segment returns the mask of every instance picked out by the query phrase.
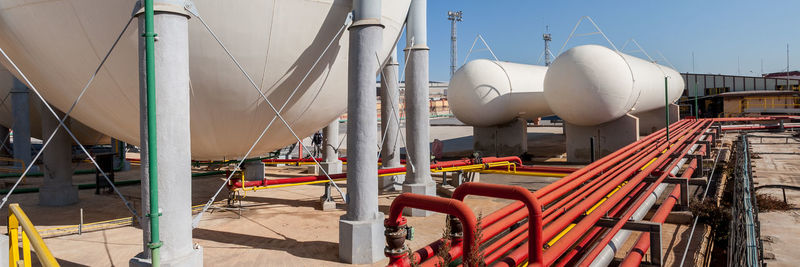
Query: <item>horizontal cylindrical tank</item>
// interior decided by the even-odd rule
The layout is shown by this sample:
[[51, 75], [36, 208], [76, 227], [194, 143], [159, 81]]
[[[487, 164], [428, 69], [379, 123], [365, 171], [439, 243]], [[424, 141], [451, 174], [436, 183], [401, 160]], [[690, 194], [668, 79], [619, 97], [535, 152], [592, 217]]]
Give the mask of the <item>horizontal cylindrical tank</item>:
[[448, 91], [448, 101], [454, 114], [460, 121], [473, 126], [488, 126], [497, 125], [509, 122], [518, 117], [526, 119], [531, 119], [552, 114], [543, 94], [543, 82], [547, 68], [543, 66], [530, 65], [488, 60], [484, 59], [477, 59], [469, 62], [462, 66], [453, 76], [450, 81]]
[[[13, 105], [12, 100], [9, 94], [13, 87], [14, 77], [8, 70], [0, 65], [0, 97], [3, 99], [0, 103], [0, 125], [11, 129], [13, 126]], [[110, 138], [90, 128], [76, 120], [70, 118], [64, 122], [76, 136], [81, 143], [85, 145], [106, 144], [110, 144]], [[42, 136], [42, 128], [40, 108], [41, 102], [37, 96], [31, 91], [28, 98], [29, 100], [29, 109], [30, 129], [31, 137], [40, 139], [47, 138]], [[7, 133], [0, 133], [0, 140], [4, 138]], [[47, 112], [46, 116], [53, 116]]]
[[617, 119], [627, 113], [634, 114], [664, 107], [665, 103], [665, 76], [668, 82], [667, 99], [670, 103], [680, 98], [685, 86], [681, 75], [674, 69], [596, 45], [584, 45], [570, 49], [558, 56], [550, 66], [544, 80], [544, 94], [550, 107], [555, 114], [569, 123], [585, 126], [596, 125]]
[[[236, 1], [194, 0], [195, 7], [278, 110], [297, 87], [298, 89], [281, 114], [300, 137], [308, 136], [327, 125], [346, 110], [349, 31], [342, 28], [352, 7], [352, 0], [298, 0], [282, 1], [240, 0]], [[0, 45], [22, 69], [50, 103], [64, 111], [70, 106], [131, 15], [135, 0], [105, 0], [99, 1], [61, 0], [57, 1], [0, 1]], [[198, 20], [191, 17], [189, 24], [189, 47], [191, 86], [191, 130], [192, 158], [200, 160], [242, 157], [275, 114]], [[99, 131], [131, 144], [139, 144], [139, 73], [137, 19], [132, 24], [82, 100], [73, 113], [74, 118]], [[381, 22], [384, 26], [382, 48], [375, 60], [384, 61], [399, 35], [411, 0], [382, 0]], [[265, 154], [297, 141], [280, 120], [276, 121], [253, 151], [253, 156]]]

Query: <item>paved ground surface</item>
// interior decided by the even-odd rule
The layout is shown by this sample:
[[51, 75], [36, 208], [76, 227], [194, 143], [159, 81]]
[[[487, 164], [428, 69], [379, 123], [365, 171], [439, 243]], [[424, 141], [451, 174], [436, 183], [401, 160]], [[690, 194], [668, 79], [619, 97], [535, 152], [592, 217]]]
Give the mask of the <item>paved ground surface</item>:
[[[193, 231], [194, 241], [204, 248], [204, 260], [207, 266], [298, 266], [341, 265], [338, 261], [338, 218], [344, 214], [342, 203], [337, 210], [325, 212], [315, 209], [324, 187], [316, 185], [302, 186], [264, 190], [247, 194], [241, 212], [218, 210], [205, 214], [199, 228]], [[142, 231], [135, 226], [123, 225], [114, 228], [46, 238], [46, 243], [64, 266], [126, 266], [129, 259], [142, 250]], [[84, 209], [84, 222], [92, 222], [130, 216], [121, 201], [115, 195], [94, 195], [92, 190], [82, 190], [79, 204], [57, 208], [37, 206], [37, 194], [15, 194], [9, 201], [21, 204], [38, 228], [43, 229], [77, 224], [80, 220], [80, 209]], [[537, 155], [556, 155], [550, 158], [542, 157], [536, 161], [564, 161], [557, 155], [563, 155], [563, 138], [560, 127], [530, 127], [531, 149]], [[444, 215], [435, 214], [425, 218], [409, 218], [409, 223], [416, 227], [416, 238], [408, 244], [413, 248], [419, 248], [439, 238], [444, 229]], [[445, 148], [471, 149], [471, 127], [459, 126], [437, 126], [431, 128], [431, 133], [446, 142]], [[493, 175], [481, 175], [481, 182], [518, 185], [534, 190], [553, 182], [558, 178]], [[687, 226], [665, 225], [664, 230], [664, 253], [669, 260], [682, 251], [687, 241]], [[191, 182], [193, 205], [204, 204], [222, 182], [222, 174], [195, 179]], [[509, 203], [505, 200], [471, 197], [466, 202], [479, 214], [487, 214]], [[303, 168], [269, 168], [269, 175], [280, 177], [299, 175]], [[139, 208], [139, 186], [128, 186], [119, 188]], [[381, 194], [379, 202], [381, 211], [386, 213], [395, 194]], [[117, 174], [117, 180], [137, 179], [139, 175], [138, 167], [134, 166], [133, 170]], [[76, 176], [76, 183], [93, 182], [94, 175]], [[35, 186], [40, 182], [36, 178], [26, 181], [27, 186]], [[373, 266], [386, 265], [385, 260]], [[338, 192], [333, 194], [341, 202]], [[702, 235], [695, 233], [695, 241]], [[626, 248], [636, 239], [631, 239]], [[346, 183], [341, 184], [346, 191]]]
[[[752, 161], [754, 176], [753, 183], [756, 188], [771, 185], [786, 185], [800, 187], [800, 139], [791, 137], [791, 133], [758, 133], [749, 136], [750, 146], [754, 155]], [[796, 266], [800, 259], [800, 250], [797, 245], [800, 244], [800, 208], [800, 191], [787, 189], [785, 193], [787, 201], [794, 205], [794, 209], [787, 211], [762, 212], [758, 214], [761, 225], [761, 233], [766, 257], [774, 256], [774, 259], [768, 259], [764, 261], [770, 266]], [[782, 189], [765, 189], [757, 189], [757, 193], [772, 195], [782, 201], [784, 196]]]

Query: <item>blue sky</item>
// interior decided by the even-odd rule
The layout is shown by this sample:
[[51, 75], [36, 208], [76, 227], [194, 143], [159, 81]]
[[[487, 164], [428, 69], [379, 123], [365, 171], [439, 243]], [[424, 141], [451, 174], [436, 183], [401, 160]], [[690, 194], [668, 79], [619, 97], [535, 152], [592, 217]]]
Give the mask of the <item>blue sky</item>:
[[[430, 49], [430, 79], [436, 81], [449, 81], [450, 25], [446, 15], [448, 10], [462, 10], [464, 20], [458, 24], [458, 65], [462, 63], [477, 34], [482, 35], [500, 60], [523, 63], [536, 64], [543, 50], [542, 36], [547, 25], [552, 35], [551, 51], [556, 54], [581, 16], [590, 16], [619, 48], [630, 38], [634, 38], [656, 61], [663, 62], [658, 50], [681, 72], [692, 72], [692, 51], [695, 55], [695, 72], [710, 73], [737, 74], [737, 56], [742, 75], [760, 75], [762, 58], [765, 72], [783, 71], [786, 67], [786, 43], [790, 44], [790, 69], [800, 69], [800, 1], [744, 1], [738, 0], [720, 1], [581, 1], [483, 0], [428, 0], [428, 45]], [[599, 34], [573, 38], [566, 47], [584, 44], [608, 44]], [[575, 33], [586, 33], [594, 31], [590, 23], [584, 21]], [[472, 52], [471, 59], [492, 57], [487, 51]], [[636, 51], [629, 46], [626, 50], [632, 55], [645, 57]], [[476, 44], [476, 49], [484, 46]]]

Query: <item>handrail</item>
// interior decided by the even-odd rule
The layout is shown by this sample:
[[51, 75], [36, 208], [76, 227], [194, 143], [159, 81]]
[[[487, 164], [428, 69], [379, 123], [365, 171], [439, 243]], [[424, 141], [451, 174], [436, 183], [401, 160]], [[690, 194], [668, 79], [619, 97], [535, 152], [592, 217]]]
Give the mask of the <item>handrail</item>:
[[33, 245], [33, 248], [36, 253], [41, 265], [46, 267], [55, 266], [60, 266], [46, 245], [31, 221], [17, 203], [9, 204], [9, 213], [8, 228], [10, 252], [9, 255], [9, 266], [14, 267], [18, 266], [20, 253], [19, 248], [19, 228], [22, 227], [23, 255], [23, 265], [27, 267], [31, 266], [30, 246]]

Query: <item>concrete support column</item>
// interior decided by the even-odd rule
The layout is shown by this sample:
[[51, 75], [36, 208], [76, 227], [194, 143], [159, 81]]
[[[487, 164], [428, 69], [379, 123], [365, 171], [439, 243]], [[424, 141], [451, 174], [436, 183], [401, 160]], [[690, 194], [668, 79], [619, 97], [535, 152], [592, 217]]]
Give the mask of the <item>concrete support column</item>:
[[[401, 167], [399, 135], [399, 120], [400, 116], [398, 78], [398, 63], [396, 57], [396, 46], [390, 53], [390, 57], [382, 72], [381, 79], [380, 97], [381, 101], [381, 131], [383, 140], [381, 154], [382, 163], [381, 168], [392, 168]], [[379, 189], [387, 191], [397, 191], [401, 190], [405, 175], [394, 175], [394, 176], [379, 177]]]
[[[42, 156], [42, 166], [41, 170], [44, 174], [43, 184], [40, 188], [39, 195], [39, 205], [46, 206], [61, 206], [70, 205], [78, 202], [78, 188], [72, 182], [72, 140], [69, 135], [64, 129], [60, 129], [53, 137], [50, 143], [45, 149]], [[45, 137], [51, 136], [52, 132], [60, 127], [58, 119], [52, 116], [50, 112], [44, 105], [40, 105], [40, 109], [42, 129], [42, 135]], [[59, 117], [63, 117], [65, 113], [55, 110]]]
[[336, 148], [339, 144], [339, 122], [338, 117], [323, 129], [323, 162], [320, 162], [321, 166], [328, 174], [341, 173], [342, 171], [342, 162], [338, 158], [338, 152]]
[[[155, 46], [156, 111], [158, 180], [160, 220], [160, 238], [163, 243], [160, 249], [162, 266], [203, 266], [202, 249], [192, 241], [191, 187], [191, 164], [189, 68], [188, 15], [175, 13], [175, 10], [183, 10], [183, 0], [156, 0], [154, 24], [155, 32], [158, 36]], [[148, 163], [146, 82], [145, 61], [145, 44], [144, 37], [139, 37], [140, 76], [140, 130], [142, 154], [142, 216], [149, 212], [149, 178], [147, 174]], [[131, 259], [130, 264], [134, 266], [150, 266], [150, 250], [147, 245], [150, 241], [149, 217], [143, 216], [143, 252]], [[144, 15], [139, 13], [139, 36], [144, 33]]]
[[375, 89], [376, 72], [380, 69], [376, 57], [382, 42], [383, 26], [380, 21], [381, 15], [381, 0], [353, 0], [354, 23], [349, 29], [348, 90], [348, 122], [347, 135], [351, 137], [347, 143], [348, 160], [347, 211], [339, 220], [339, 256], [342, 261], [355, 264], [371, 264], [383, 258], [384, 239], [383, 214], [378, 211], [377, 146], [377, 119]]
[[248, 161], [243, 164], [244, 170], [244, 176], [246, 180], [250, 181], [254, 181], [261, 180], [265, 179], [265, 163], [259, 160], [254, 160], [252, 161]]
[[[23, 161], [26, 166], [30, 165], [32, 157], [31, 153], [30, 132], [30, 121], [29, 90], [25, 84], [15, 78], [13, 87], [11, 91], [12, 111], [14, 119], [13, 132], [13, 146], [14, 158]], [[34, 166], [30, 171], [38, 171], [38, 169]], [[17, 164], [17, 167], [21, 168], [21, 164]]]
[[638, 140], [639, 136], [639, 119], [632, 115], [626, 114], [626, 115], [612, 121], [593, 126], [583, 126], [565, 123], [567, 160], [570, 162], [579, 162], [583, 163], [592, 161], [592, 156], [596, 160], [612, 153], [625, 146]]
[[[430, 169], [429, 120], [429, 83], [428, 62], [429, 50], [427, 46], [426, 19], [426, 0], [412, 0], [406, 28], [406, 34], [407, 46], [405, 50], [408, 64], [406, 78], [405, 103], [407, 117], [406, 120], [407, 152], [408, 156], [407, 173], [403, 186], [403, 192], [408, 192], [427, 195], [435, 195], [435, 185], [431, 177]], [[404, 214], [408, 216], [428, 216], [432, 212], [415, 209], [405, 209]]]
[[130, 162], [126, 158], [126, 148], [127, 144], [125, 142], [112, 138], [111, 143], [112, 150], [115, 154], [114, 159], [114, 168], [120, 167], [120, 171], [126, 171], [130, 169]]

